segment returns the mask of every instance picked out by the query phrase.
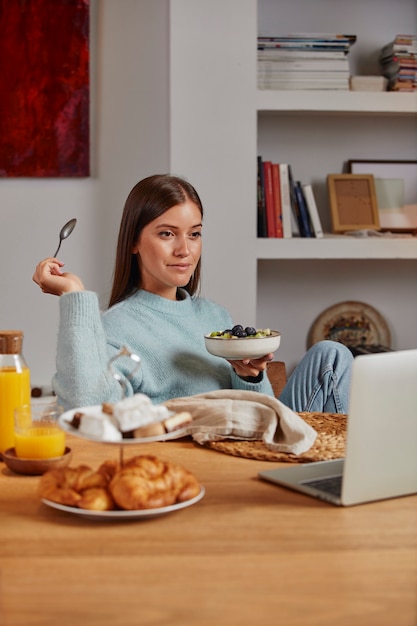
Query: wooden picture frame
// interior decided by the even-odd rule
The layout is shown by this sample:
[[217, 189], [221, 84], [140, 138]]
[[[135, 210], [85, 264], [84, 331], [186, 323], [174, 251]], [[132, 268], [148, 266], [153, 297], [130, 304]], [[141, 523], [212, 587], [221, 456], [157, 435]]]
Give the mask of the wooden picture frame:
[[365, 229], [380, 230], [380, 225], [378, 207], [374, 180], [374, 176], [369, 174], [328, 174], [327, 179], [333, 233], [340, 233], [348, 231]]

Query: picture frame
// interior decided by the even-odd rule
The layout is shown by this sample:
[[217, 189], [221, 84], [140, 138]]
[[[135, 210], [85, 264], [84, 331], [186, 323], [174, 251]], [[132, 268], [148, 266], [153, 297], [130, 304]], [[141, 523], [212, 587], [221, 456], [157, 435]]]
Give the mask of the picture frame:
[[328, 174], [327, 181], [331, 213], [332, 227], [334, 233], [342, 233], [348, 231], [369, 229], [374, 230], [379, 230], [380, 226], [379, 215], [373, 174]]
[[360, 160], [350, 159], [348, 163], [348, 171], [352, 174], [372, 174], [374, 178], [381, 230], [404, 231], [414, 231], [417, 227], [417, 160]]

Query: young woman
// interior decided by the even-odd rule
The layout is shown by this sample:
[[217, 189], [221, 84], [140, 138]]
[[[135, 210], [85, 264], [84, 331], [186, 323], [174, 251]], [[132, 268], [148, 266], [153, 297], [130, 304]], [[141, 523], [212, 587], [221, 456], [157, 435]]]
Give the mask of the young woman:
[[[57, 350], [57, 371], [53, 379], [53, 387], [64, 409], [120, 400], [123, 391], [128, 395], [140, 392], [150, 397], [155, 404], [174, 398], [229, 388], [256, 391], [272, 395], [272, 389], [264, 369], [273, 356], [269, 354], [260, 359], [229, 362], [209, 354], [205, 349], [204, 334], [234, 326], [229, 313], [222, 307], [198, 295], [201, 263], [203, 208], [197, 192], [186, 180], [171, 175], [153, 175], [135, 184], [126, 201], [120, 226], [112, 291], [108, 310], [101, 314], [96, 293], [85, 290], [79, 277], [63, 271], [63, 263], [56, 258], [47, 258], [38, 264], [32, 278], [44, 292], [60, 296], [60, 320]], [[291, 376], [280, 398], [287, 405], [298, 411], [346, 412], [352, 355], [342, 344], [324, 341], [317, 344], [310, 349]], [[132, 373], [133, 364], [128, 356], [117, 358], [109, 370], [109, 361], [124, 348], [140, 357], [140, 366]]]

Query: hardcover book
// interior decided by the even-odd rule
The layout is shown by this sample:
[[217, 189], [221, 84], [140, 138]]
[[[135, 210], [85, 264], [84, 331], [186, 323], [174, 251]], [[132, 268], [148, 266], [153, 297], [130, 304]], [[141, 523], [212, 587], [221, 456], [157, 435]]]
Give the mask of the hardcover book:
[[306, 236], [301, 218], [301, 214], [295, 189], [295, 182], [293, 177], [291, 165], [288, 165], [288, 173], [289, 185], [290, 197], [292, 212], [296, 223], [298, 227], [298, 234], [302, 237]]
[[280, 180], [281, 200], [282, 216], [283, 238], [292, 238], [292, 220], [291, 218], [292, 212], [288, 172], [288, 164], [280, 163], [279, 166]]
[[279, 165], [276, 163], [272, 163], [272, 183], [274, 203], [275, 214], [276, 238], [283, 238], [282, 217], [281, 197], [280, 184], [280, 180]]
[[321, 222], [312, 188], [311, 184], [304, 184], [303, 189], [304, 195], [310, 218], [312, 227], [316, 238], [323, 238], [323, 231]]
[[303, 228], [304, 237], [314, 237], [314, 232], [311, 224], [310, 215], [309, 211], [307, 207], [307, 202], [305, 198], [303, 188], [299, 180], [295, 184], [295, 191], [297, 198], [300, 211], [300, 215]]
[[264, 185], [264, 176], [262, 158], [263, 157], [259, 156], [257, 158], [257, 237], [267, 237], [266, 214], [265, 200]]
[[276, 226], [275, 207], [273, 194], [272, 175], [272, 161], [263, 161], [264, 181], [265, 204], [266, 212], [266, 217], [267, 237], [272, 238], [276, 236]]

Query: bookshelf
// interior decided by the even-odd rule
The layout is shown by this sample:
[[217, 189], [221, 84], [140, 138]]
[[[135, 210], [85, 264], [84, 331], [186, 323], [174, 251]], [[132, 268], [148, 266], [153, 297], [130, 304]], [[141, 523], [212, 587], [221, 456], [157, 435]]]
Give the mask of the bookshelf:
[[404, 239], [400, 238], [380, 238], [374, 237], [366, 238], [359, 238], [337, 235], [327, 234], [321, 239], [293, 238], [279, 241], [272, 239], [265, 238], [257, 240], [256, 255], [258, 259], [297, 259], [301, 260], [316, 259], [336, 259], [340, 260], [359, 259], [394, 259], [417, 259], [417, 237]]
[[417, 93], [365, 92], [328, 92], [324, 95], [322, 91], [310, 91], [307, 98], [300, 98], [300, 92], [286, 91], [279, 92], [275, 91], [259, 90], [257, 94], [257, 113], [290, 112], [298, 112], [306, 114], [323, 113], [332, 113], [342, 115], [359, 115], [410, 116], [417, 116]]
[[375, 74], [375, 54], [380, 47], [417, 22], [415, 0], [354, 0], [342, 3], [329, 3], [323, 0], [213, 0], [209, 3], [196, 3], [192, 0], [171, 1], [171, 167], [194, 182], [201, 194], [205, 206], [203, 256], [203, 294], [225, 305], [236, 321], [278, 328], [284, 336], [276, 358], [287, 361], [289, 371], [305, 352], [307, 334], [312, 321], [325, 307], [344, 300], [362, 300], [377, 308], [390, 325], [393, 348], [417, 347], [417, 239], [358, 239], [350, 237], [327, 235], [322, 239], [269, 240], [256, 238], [256, 158], [259, 153], [265, 160], [291, 163], [296, 180], [312, 184], [325, 232], [331, 229], [325, 180], [328, 173], [341, 173], [348, 159], [394, 159], [417, 160], [417, 94], [342, 92], [260, 91], [256, 89], [256, 37], [267, 24], [271, 35], [280, 32], [353, 32], [359, 36], [351, 51], [355, 74]]

